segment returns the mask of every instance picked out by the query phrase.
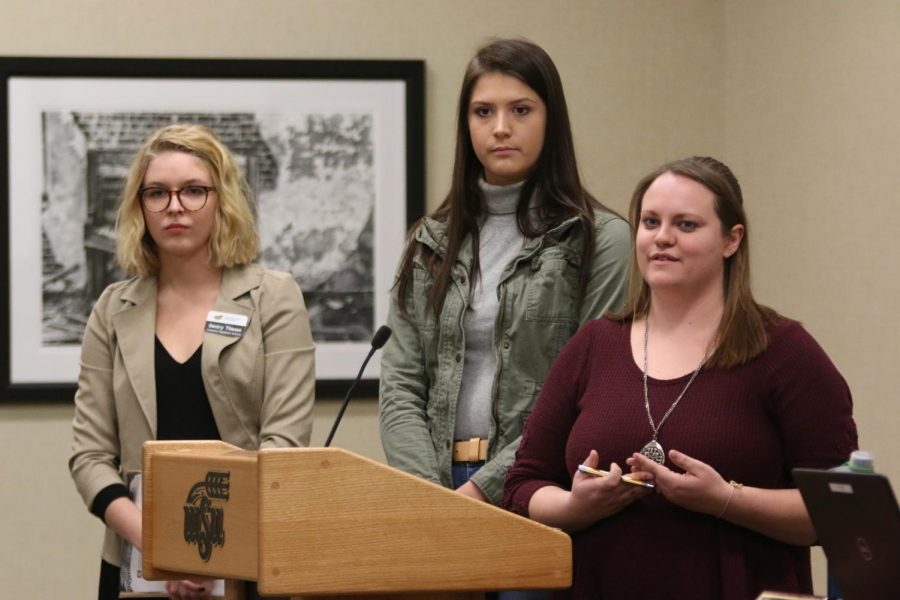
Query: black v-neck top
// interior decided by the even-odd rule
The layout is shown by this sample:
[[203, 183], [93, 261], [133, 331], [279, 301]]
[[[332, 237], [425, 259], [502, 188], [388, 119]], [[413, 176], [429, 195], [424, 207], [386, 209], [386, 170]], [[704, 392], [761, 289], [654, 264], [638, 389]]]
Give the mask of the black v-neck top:
[[[180, 363], [173, 359], [157, 337], [155, 337], [154, 365], [155, 371], [157, 415], [157, 440], [221, 440], [203, 383], [201, 367], [202, 344], [186, 362]], [[118, 497], [128, 497], [128, 488], [122, 484], [111, 484], [98, 493], [91, 505], [91, 512], [102, 520], [110, 503]]]
[[209, 402], [203, 382], [201, 370], [202, 344], [186, 362], [180, 364], [172, 357], [157, 337], [155, 341], [155, 368], [157, 411], [157, 440], [221, 440]]

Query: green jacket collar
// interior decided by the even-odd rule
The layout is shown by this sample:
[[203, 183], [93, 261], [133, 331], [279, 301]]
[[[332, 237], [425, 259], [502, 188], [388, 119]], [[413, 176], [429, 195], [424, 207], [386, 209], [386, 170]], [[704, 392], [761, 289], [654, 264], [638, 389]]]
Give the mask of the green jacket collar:
[[[445, 256], [447, 244], [447, 226], [445, 221], [440, 221], [430, 217], [425, 217], [415, 233], [415, 241], [428, 247], [439, 256]], [[527, 241], [519, 258], [526, 258], [541, 248], [547, 238], [558, 239], [579, 221], [579, 217], [573, 217], [564, 221], [540, 237], [531, 239]], [[471, 237], [467, 236], [460, 249], [457, 261], [467, 266], [471, 264], [473, 252], [472, 248]]]

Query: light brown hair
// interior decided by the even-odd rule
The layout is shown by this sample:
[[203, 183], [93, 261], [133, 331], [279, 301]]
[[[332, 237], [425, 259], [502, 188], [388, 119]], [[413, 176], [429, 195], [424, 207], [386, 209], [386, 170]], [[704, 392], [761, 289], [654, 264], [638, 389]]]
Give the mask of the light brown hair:
[[[632, 195], [629, 211], [633, 243], [638, 231], [644, 195], [655, 180], [665, 173], [671, 173], [696, 181], [712, 192], [715, 198], [715, 211], [720, 221], [723, 235], [730, 233], [735, 225], [742, 225], [744, 229], [743, 237], [736, 251], [724, 261], [724, 309], [714, 342], [716, 347], [707, 362], [707, 366], [728, 368], [742, 364], [763, 352], [768, 344], [767, 327], [782, 318], [777, 312], [756, 302], [752, 296], [750, 271], [749, 227], [743, 205], [742, 190], [736, 177], [726, 165], [714, 158], [696, 156], [666, 163], [643, 178], [637, 185]], [[630, 294], [629, 309], [616, 316], [620, 318], [646, 318], [650, 308], [650, 289], [640, 272], [633, 252], [630, 273]]]

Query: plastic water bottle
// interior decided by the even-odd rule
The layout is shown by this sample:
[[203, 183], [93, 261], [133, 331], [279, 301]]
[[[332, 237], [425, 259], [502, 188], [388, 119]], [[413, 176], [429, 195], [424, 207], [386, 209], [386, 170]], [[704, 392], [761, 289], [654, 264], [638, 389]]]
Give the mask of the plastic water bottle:
[[[864, 450], [856, 450], [851, 453], [849, 460], [843, 464], [830, 470], [835, 472], [856, 473], [874, 473], [874, 457], [872, 453]], [[829, 571], [828, 574], [828, 588], [827, 593], [829, 598], [839, 599], [844, 598], [836, 582]]]
[[837, 472], [864, 473], [874, 473], [874, 457], [872, 453], [864, 450], [856, 450], [851, 453], [849, 460], [842, 465], [830, 470]]

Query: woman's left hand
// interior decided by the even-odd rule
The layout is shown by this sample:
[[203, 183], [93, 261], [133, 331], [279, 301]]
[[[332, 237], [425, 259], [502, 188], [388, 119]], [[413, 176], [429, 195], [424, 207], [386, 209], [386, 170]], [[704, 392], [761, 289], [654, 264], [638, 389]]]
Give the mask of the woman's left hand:
[[209, 579], [204, 579], [195, 581], [191, 580], [169, 581], [166, 582], [166, 590], [171, 600], [210, 600], [212, 590], [213, 580]]
[[673, 463], [684, 470], [683, 474], [677, 473], [636, 452], [626, 463], [631, 466], [632, 473], [643, 471], [653, 474], [657, 491], [673, 503], [693, 511], [718, 516], [726, 505], [733, 491], [732, 487], [710, 466], [676, 450], [670, 450], [668, 457]]

